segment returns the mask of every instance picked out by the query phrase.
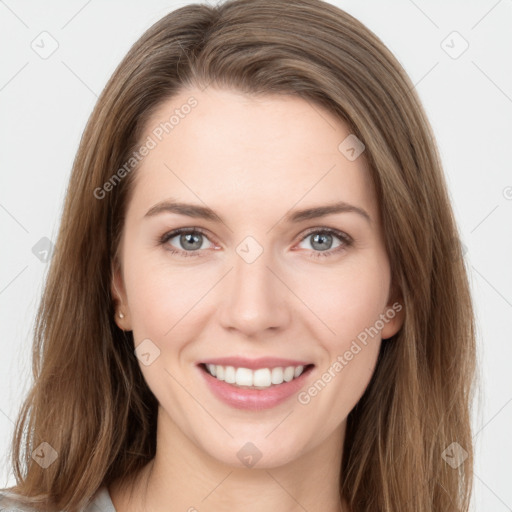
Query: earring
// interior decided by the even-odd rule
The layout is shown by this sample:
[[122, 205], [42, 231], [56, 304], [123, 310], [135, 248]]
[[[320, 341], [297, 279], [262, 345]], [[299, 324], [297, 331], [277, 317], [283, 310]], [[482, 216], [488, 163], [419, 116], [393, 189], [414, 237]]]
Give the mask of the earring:
[[121, 311], [118, 316], [119, 316], [120, 319], [123, 319], [125, 316]]

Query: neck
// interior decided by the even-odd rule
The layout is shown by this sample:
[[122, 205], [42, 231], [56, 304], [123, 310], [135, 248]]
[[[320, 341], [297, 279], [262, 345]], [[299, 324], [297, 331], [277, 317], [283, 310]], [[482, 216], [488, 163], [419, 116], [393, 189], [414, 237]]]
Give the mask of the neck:
[[348, 512], [347, 504], [339, 496], [342, 447], [346, 423], [313, 449], [286, 463], [272, 467], [235, 467], [221, 462], [207, 454], [194, 443], [160, 409], [159, 413], [156, 457], [135, 476], [124, 484], [114, 482], [109, 490], [116, 512], [172, 512], [176, 511], [201, 512], [222, 510], [226, 508], [251, 512], [267, 512], [271, 510], [280, 510], [284, 512], [303, 512], [307, 510], [322, 510], [326, 512]]

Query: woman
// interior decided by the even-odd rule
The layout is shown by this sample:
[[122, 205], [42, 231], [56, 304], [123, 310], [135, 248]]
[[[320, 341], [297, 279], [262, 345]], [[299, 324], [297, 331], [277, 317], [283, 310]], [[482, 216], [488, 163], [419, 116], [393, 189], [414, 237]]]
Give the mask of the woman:
[[216, 6], [190, 5], [170, 13], [148, 30], [131, 49], [106, 86], [86, 127], [72, 171], [62, 223], [38, 317], [34, 351], [34, 384], [21, 410], [13, 442], [13, 467], [18, 484], [4, 496], [2, 505], [50, 510], [114, 509], [118, 512], [141, 510], [250, 510], [447, 511], [468, 510], [473, 463], [469, 414], [475, 361], [473, 314], [465, 268], [433, 134], [411, 83], [396, 59], [375, 35], [348, 14], [320, 0], [234, 0]]

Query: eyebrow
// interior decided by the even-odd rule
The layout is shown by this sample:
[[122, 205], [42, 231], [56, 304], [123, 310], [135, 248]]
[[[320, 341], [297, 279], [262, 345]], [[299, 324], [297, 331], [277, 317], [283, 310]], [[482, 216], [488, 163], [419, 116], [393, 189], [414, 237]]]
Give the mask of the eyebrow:
[[[343, 201], [340, 201], [335, 203], [298, 210], [292, 211], [284, 216], [285, 223], [297, 223], [333, 214], [342, 213], [355, 213], [361, 216], [371, 224], [372, 220], [370, 216], [364, 209], [347, 203]], [[213, 222], [224, 223], [224, 220], [215, 211], [208, 207], [204, 206], [170, 200], [164, 200], [151, 207], [145, 215], [145, 217], [152, 217], [164, 213], [173, 213], [181, 215], [213, 221]]]

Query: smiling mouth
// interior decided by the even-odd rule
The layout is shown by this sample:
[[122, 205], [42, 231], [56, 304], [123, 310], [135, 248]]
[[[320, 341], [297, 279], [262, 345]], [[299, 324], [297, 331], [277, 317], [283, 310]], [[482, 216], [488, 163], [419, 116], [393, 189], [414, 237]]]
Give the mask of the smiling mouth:
[[242, 367], [227, 366], [201, 363], [200, 368], [211, 376], [220, 381], [223, 381], [237, 388], [263, 390], [279, 386], [284, 383], [290, 382], [311, 371], [315, 364], [268, 368], [261, 368], [254, 370]]

